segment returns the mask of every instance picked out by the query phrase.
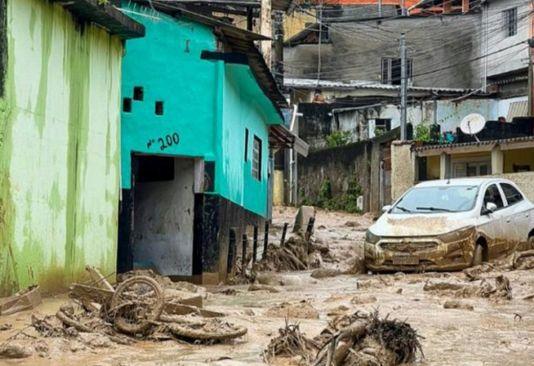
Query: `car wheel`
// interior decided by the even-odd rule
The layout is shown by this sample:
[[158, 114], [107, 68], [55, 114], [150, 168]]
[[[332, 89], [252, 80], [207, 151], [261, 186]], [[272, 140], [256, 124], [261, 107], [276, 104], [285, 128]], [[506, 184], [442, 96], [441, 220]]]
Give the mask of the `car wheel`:
[[534, 250], [534, 235], [533, 235], [529, 237], [528, 242], [528, 246], [527, 250]]
[[474, 251], [473, 255], [472, 266], [477, 266], [482, 264], [483, 262], [483, 249], [482, 245], [478, 244], [477, 244]]

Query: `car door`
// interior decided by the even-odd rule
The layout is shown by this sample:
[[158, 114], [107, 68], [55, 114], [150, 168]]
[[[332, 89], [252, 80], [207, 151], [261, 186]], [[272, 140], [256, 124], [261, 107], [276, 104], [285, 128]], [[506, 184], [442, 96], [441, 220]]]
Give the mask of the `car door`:
[[531, 204], [527, 201], [519, 190], [511, 184], [506, 182], [501, 182], [500, 185], [505, 201], [506, 208], [503, 211], [504, 215], [504, 238], [510, 238], [513, 243], [510, 243], [509, 250], [515, 250], [518, 244], [521, 244], [520, 249], [524, 249], [528, 239], [531, 210]]
[[[504, 201], [500, 190], [497, 183], [491, 183], [484, 189], [482, 206], [480, 214], [480, 224], [478, 229], [486, 238], [488, 246], [488, 254], [489, 258], [495, 258], [499, 256], [508, 249], [504, 237], [504, 226], [505, 222], [503, 210], [505, 207]], [[494, 212], [484, 213], [487, 202], [493, 202], [497, 207], [497, 208]]]

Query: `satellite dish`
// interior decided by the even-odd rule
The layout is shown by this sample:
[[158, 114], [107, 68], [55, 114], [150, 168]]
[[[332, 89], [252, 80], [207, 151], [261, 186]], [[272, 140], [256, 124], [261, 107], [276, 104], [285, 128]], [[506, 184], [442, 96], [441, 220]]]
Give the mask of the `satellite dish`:
[[477, 113], [473, 113], [468, 115], [461, 121], [460, 128], [463, 133], [470, 135], [474, 135], [482, 131], [485, 126], [486, 121], [484, 117]]

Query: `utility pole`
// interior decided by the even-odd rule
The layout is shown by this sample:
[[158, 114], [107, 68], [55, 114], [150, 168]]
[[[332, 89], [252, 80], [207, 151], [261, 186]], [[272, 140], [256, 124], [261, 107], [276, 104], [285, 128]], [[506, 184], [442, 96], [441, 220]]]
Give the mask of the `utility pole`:
[[[272, 37], [272, 13], [271, 0], [260, 0], [261, 7], [260, 12], [260, 34], [268, 37]], [[268, 66], [271, 67], [272, 65], [272, 41], [261, 41], [261, 50], [265, 60]]]
[[283, 62], [283, 48], [284, 36], [283, 19], [284, 15], [282, 11], [274, 11], [274, 20], [273, 24], [274, 28], [274, 46], [273, 69], [276, 81], [278, 85], [281, 90], [283, 89], [283, 75], [284, 71]]
[[407, 10], [405, 2], [405, 0], [401, 0], [401, 15], [403, 16], [407, 16]]
[[382, 0], [378, 0], [378, 17], [381, 18], [382, 18], [382, 14], [383, 10], [382, 5]]
[[322, 54], [321, 56], [322, 35], [323, 26], [322, 19], [322, 13], [323, 9], [322, 2], [318, 5], [319, 14], [318, 15], [318, 24], [319, 28], [318, 33], [318, 55], [317, 76], [317, 84], [319, 84], [321, 72]]
[[400, 132], [400, 137], [401, 141], [405, 141], [406, 139], [407, 108], [407, 58], [406, 53], [405, 34], [401, 32], [400, 43], [401, 72], [401, 86], [400, 90], [401, 102], [401, 109]]

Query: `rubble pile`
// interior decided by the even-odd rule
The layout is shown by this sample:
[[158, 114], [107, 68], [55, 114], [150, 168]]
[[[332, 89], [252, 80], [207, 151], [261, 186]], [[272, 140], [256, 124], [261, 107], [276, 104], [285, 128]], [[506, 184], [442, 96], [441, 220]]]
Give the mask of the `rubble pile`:
[[276, 357], [296, 358], [298, 362], [310, 363], [314, 354], [318, 351], [319, 347], [317, 343], [302, 333], [298, 324], [289, 324], [286, 319], [285, 327], [279, 329], [279, 333], [278, 336], [272, 339], [264, 352], [264, 360], [269, 363]]
[[320, 267], [324, 261], [331, 258], [328, 247], [314, 243], [311, 238], [308, 242], [302, 235], [295, 234], [288, 239], [282, 246], [271, 244], [267, 247], [267, 254], [265, 258], [255, 264], [254, 269], [257, 271], [297, 271]]
[[313, 365], [321, 366], [334, 365], [338, 366], [349, 365], [375, 365], [392, 366], [414, 361], [418, 352], [422, 353], [422, 349], [417, 332], [406, 322], [386, 318], [381, 319], [377, 311], [369, 314], [356, 313], [352, 315], [340, 317], [324, 330], [318, 338], [323, 340], [323, 345]]
[[[61, 339], [70, 344], [71, 351], [89, 348], [110, 347], [114, 344], [130, 344], [139, 339], [157, 340], [174, 339], [194, 343], [210, 344], [242, 337], [247, 333], [247, 329], [228, 323], [221, 319], [224, 314], [202, 308], [202, 297], [198, 295], [204, 291], [194, 285], [175, 283], [150, 271], [134, 272], [122, 276], [115, 288], [94, 268], [88, 267], [91, 277], [98, 280], [90, 285], [80, 284], [73, 284], [70, 289], [71, 300], [62, 306], [54, 316], [39, 317], [33, 314], [30, 327], [34, 335], [22, 331], [5, 343], [0, 351], [4, 357], [28, 357], [35, 348], [31, 344], [38, 338]], [[25, 352], [15, 352], [22, 347]], [[164, 284], [167, 288], [160, 286]]]
[[297, 325], [291, 325], [286, 322], [285, 328], [281, 328], [277, 337], [273, 338], [264, 353], [265, 358], [270, 363], [274, 357], [285, 357], [298, 358], [299, 364], [319, 366], [373, 366], [377, 365], [386, 366], [393, 366], [415, 361], [418, 352], [423, 353], [419, 335], [408, 323], [400, 321], [380, 318], [378, 311], [369, 314], [365, 314], [357, 312], [351, 315], [345, 315], [335, 318], [315, 339], [309, 339], [302, 333]]
[[448, 282], [429, 282], [425, 283], [423, 290], [442, 296], [448, 296], [457, 298], [476, 297], [488, 298], [495, 300], [512, 300], [512, 291], [509, 279], [502, 275], [500, 275], [493, 278], [487, 278], [483, 279], [477, 284], [468, 284]]
[[512, 265], [513, 269], [524, 270], [534, 269], [534, 250], [526, 250], [528, 251], [514, 253], [513, 258]]

